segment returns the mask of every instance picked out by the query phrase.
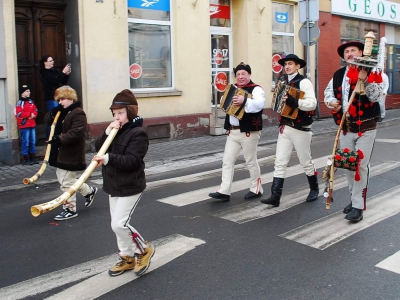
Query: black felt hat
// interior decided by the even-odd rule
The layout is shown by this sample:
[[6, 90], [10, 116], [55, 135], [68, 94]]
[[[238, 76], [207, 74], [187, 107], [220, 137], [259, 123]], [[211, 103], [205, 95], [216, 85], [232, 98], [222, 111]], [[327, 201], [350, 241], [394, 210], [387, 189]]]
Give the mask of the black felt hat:
[[284, 66], [285, 62], [288, 61], [294, 61], [295, 63], [300, 65], [300, 68], [302, 68], [306, 66], [306, 62], [302, 59], [300, 59], [297, 55], [293, 54], [288, 54], [286, 57], [279, 60], [278, 61], [279, 64], [283, 66]]
[[343, 44], [338, 47], [337, 51], [340, 57], [344, 58], [344, 52], [347, 47], [354, 46], [361, 50], [362, 52], [364, 49], [364, 44], [362, 42], [356, 41], [350, 41]]

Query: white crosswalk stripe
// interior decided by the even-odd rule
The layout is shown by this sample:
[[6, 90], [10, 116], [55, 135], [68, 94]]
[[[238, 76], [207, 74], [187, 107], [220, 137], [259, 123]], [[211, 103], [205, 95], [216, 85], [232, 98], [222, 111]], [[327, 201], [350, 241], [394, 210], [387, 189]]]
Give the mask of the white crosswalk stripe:
[[[304, 202], [308, 194], [308, 187], [303, 186], [295, 189], [284, 189], [283, 195], [281, 199], [281, 203], [279, 207], [271, 209], [267, 209], [267, 205], [263, 204], [258, 201], [247, 202], [215, 213], [213, 215], [227, 220], [241, 224], [258, 219], [267, 217], [283, 211]], [[394, 169], [400, 167], [400, 162], [387, 162], [371, 167], [370, 177], [377, 176]], [[347, 186], [347, 179], [343, 176], [335, 179], [334, 184], [334, 189], [337, 190]], [[321, 191], [323, 186], [320, 182]]]
[[344, 214], [340, 211], [280, 235], [281, 237], [312, 247], [318, 249], [323, 250], [344, 239], [379, 222], [399, 213], [400, 211], [400, 187], [396, 187], [389, 190], [369, 198], [368, 201], [368, 209], [364, 213], [365, 220], [354, 224], [344, 220]]
[[[54, 272], [13, 285], [0, 289], [1, 299], [11, 300], [24, 298], [37, 295], [76, 281], [83, 281], [49, 298], [58, 300], [67, 299], [94, 299], [123, 285], [138, 278], [132, 271], [127, 272], [117, 277], [112, 277], [107, 274], [109, 268], [113, 266], [117, 261], [117, 256], [114, 254], [65, 269]], [[160, 267], [179, 257], [205, 243], [203, 240], [177, 234], [153, 241], [156, 250], [147, 273]]]

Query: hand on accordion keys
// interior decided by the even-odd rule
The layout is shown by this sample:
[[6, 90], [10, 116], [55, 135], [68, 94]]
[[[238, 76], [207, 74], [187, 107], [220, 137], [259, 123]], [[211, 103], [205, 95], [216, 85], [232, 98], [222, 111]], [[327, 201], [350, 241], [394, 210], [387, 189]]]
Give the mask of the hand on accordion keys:
[[298, 105], [298, 100], [292, 97], [291, 95], [287, 94], [286, 105], [287, 105], [293, 108], [298, 108], [299, 104]]

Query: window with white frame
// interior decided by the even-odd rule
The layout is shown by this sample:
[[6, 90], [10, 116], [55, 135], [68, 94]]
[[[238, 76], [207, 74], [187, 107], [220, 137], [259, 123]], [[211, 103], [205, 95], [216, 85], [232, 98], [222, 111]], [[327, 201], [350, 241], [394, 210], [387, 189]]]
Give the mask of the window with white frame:
[[129, 42], [130, 88], [135, 89], [161, 89], [172, 88], [172, 72], [171, 49], [171, 33], [170, 0], [155, 0], [151, 1], [141, 0], [128, 0], [128, 24]]
[[278, 60], [282, 58], [286, 57], [287, 54], [294, 53], [294, 6], [292, 5], [272, 2], [272, 67], [273, 73], [272, 80], [273, 78], [272, 88], [274, 88], [275, 84], [279, 77], [283, 72], [283, 68], [278, 64]]

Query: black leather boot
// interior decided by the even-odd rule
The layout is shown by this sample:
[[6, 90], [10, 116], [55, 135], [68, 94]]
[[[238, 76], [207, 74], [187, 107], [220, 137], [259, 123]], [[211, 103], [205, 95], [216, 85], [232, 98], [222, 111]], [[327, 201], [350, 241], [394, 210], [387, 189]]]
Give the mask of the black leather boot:
[[343, 213], [348, 214], [352, 209], [352, 202], [351, 202], [343, 209]]
[[21, 163], [24, 165], [32, 165], [31, 161], [28, 155], [24, 155], [23, 157], [23, 161]]
[[363, 218], [363, 213], [362, 209], [352, 208], [352, 210], [346, 215], [345, 219], [346, 219], [355, 223], [356, 223], [362, 220]]
[[278, 178], [274, 177], [273, 180], [271, 188], [271, 195], [269, 198], [260, 200], [261, 203], [265, 204], [269, 204], [275, 207], [279, 207], [280, 203], [280, 200], [282, 193], [284, 181], [284, 178]]
[[36, 154], [33, 153], [29, 154], [31, 163], [32, 165], [35, 164], [39, 164], [39, 162], [35, 159], [35, 155]]
[[319, 192], [318, 180], [316, 175], [311, 175], [313, 176], [307, 176], [308, 181], [309, 183], [310, 191], [308, 196], [306, 200], [307, 202], [311, 202], [317, 200]]

